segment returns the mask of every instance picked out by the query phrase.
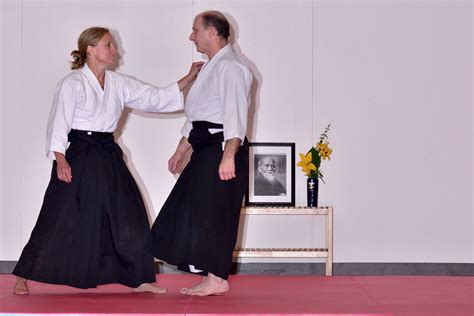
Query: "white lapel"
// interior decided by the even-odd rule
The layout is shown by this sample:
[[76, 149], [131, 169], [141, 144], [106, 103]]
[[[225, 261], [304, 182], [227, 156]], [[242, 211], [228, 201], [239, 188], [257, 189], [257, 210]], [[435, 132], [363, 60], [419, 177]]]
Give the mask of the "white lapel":
[[[83, 67], [82, 70], [83, 73], [86, 77], [89, 84], [95, 92], [97, 95], [99, 100], [103, 101], [104, 91], [101, 87], [97, 79], [90, 69], [86, 63]], [[106, 86], [108, 80], [106, 80]]]
[[232, 45], [228, 44], [220, 49], [213, 57], [213, 58], [204, 64], [189, 92], [187, 99], [192, 100], [196, 94], [199, 94], [199, 92], [202, 87], [203, 83], [207, 81], [208, 77], [211, 75], [217, 64], [220, 58], [229, 52], [233, 51]]

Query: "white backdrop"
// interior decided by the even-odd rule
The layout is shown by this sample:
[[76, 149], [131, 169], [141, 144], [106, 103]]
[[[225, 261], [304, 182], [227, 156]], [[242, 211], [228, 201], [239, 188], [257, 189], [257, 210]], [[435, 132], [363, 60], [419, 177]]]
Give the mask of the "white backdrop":
[[[472, 25], [473, 5], [471, 1], [388, 1], [299, 0], [259, 1], [137, 0], [133, 1], [1, 0], [1, 67], [0, 90], [1, 103], [0, 156], [0, 260], [16, 260], [29, 236], [37, 217], [52, 166], [44, 152], [46, 125], [55, 86], [69, 70], [69, 54], [82, 30], [93, 25], [109, 26], [119, 42], [121, 58], [120, 71], [157, 85], [166, 85], [185, 74], [192, 61], [201, 59], [188, 39], [194, 15], [206, 9], [221, 9], [230, 19], [236, 32], [234, 45], [251, 67], [255, 75], [250, 140], [260, 142], [296, 142], [296, 153], [307, 151], [328, 123], [334, 125], [329, 135], [334, 152], [331, 161], [322, 163], [327, 184], [321, 185], [320, 204], [335, 206], [335, 262], [473, 262], [473, 148], [472, 69]], [[125, 111], [118, 136], [129, 166], [140, 186], [151, 220], [155, 218], [176, 180], [166, 171], [167, 160], [175, 149], [184, 118], [182, 114], [160, 115]], [[323, 219], [254, 216], [243, 220], [240, 242], [247, 246], [319, 246], [323, 244]], [[305, 205], [305, 176], [296, 170], [296, 200], [298, 205]]]

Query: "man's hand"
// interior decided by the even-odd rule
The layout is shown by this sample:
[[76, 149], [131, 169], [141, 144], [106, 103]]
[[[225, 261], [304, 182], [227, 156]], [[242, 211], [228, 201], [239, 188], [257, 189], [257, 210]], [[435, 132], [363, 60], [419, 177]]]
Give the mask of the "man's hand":
[[235, 170], [235, 164], [234, 157], [224, 157], [224, 155], [219, 166], [219, 176], [221, 180], [225, 181], [230, 180], [236, 177]]
[[225, 147], [222, 159], [218, 169], [220, 179], [224, 181], [230, 180], [236, 177], [235, 168], [235, 160], [234, 158], [240, 147], [241, 141], [239, 138], [234, 138], [226, 140]]
[[168, 170], [174, 175], [178, 174], [182, 172], [183, 168], [184, 153], [181, 153], [177, 151], [173, 155], [169, 160], [168, 163]]
[[54, 152], [56, 158], [57, 168], [57, 173], [58, 179], [67, 183], [71, 183], [72, 181], [72, 173], [71, 168], [64, 155], [64, 154], [58, 152]]

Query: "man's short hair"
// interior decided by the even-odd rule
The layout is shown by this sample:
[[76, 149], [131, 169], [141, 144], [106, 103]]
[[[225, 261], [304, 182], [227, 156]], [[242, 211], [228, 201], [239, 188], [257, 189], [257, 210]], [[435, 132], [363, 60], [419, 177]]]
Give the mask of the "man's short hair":
[[201, 14], [202, 20], [203, 25], [206, 29], [211, 26], [215, 28], [219, 36], [227, 41], [229, 36], [230, 36], [230, 25], [227, 19], [221, 12], [217, 11], [206, 11]]

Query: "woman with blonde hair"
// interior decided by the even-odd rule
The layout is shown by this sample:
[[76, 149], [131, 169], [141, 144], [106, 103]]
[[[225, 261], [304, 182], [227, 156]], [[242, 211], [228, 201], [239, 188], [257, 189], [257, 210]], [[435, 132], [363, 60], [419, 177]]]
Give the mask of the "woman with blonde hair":
[[67, 285], [79, 288], [93, 288], [101, 284], [118, 283], [132, 288], [136, 291], [163, 292], [167, 290], [148, 284], [155, 282], [154, 262], [152, 254], [146, 251], [144, 247], [150, 228], [146, 211], [139, 189], [124, 161], [122, 149], [115, 143], [113, 133], [125, 106], [139, 110], [153, 112], [173, 112], [183, 109], [183, 97], [181, 91], [195, 79], [203, 63], [194, 63], [187, 75], [177, 82], [164, 88], [159, 88], [110, 70], [117, 63], [117, 51], [113, 38], [108, 29], [100, 27], [92, 27], [83, 31], [78, 40], [78, 49], [73, 51], [72, 71], [58, 83], [48, 123], [46, 152], [53, 161], [51, 177], [37, 222], [13, 272], [18, 277], [13, 292], [21, 295], [28, 294], [27, 279], [46, 283]]

